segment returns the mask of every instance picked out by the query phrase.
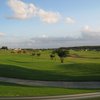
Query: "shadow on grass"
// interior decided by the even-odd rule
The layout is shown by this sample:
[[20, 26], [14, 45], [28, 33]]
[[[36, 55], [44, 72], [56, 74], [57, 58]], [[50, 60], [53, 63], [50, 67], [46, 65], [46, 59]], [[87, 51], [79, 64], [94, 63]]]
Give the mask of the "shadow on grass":
[[[77, 64], [73, 65], [75, 64], [62, 64], [56, 67], [66, 70], [66, 74], [62, 73], [63, 72], [52, 70], [54, 71], [40, 70], [30, 69], [19, 66], [11, 65], [0, 64], [0, 76], [3, 77], [19, 78], [22, 79], [38, 80], [54, 81], [100, 81], [100, 74], [98, 76], [97, 73], [98, 72], [100, 73], [100, 68], [97, 66], [100, 66], [100, 64], [95, 64], [95, 67], [92, 63], [91, 65], [89, 64], [82, 64], [84, 65]], [[71, 70], [74, 74], [75, 69], [76, 70], [80, 71], [84, 70], [84, 66], [85, 68], [85, 70], [89, 71], [89, 69], [91, 73], [93, 73], [93, 75], [91, 74], [92, 75], [85, 74], [84, 76], [84, 72], [82, 75], [75, 76], [77, 75], [67, 74], [68, 69], [69, 71]], [[96, 65], [97, 67], [98, 68], [96, 72], [95, 71], [96, 66], [95, 68]], [[90, 66], [90, 68], [86, 67], [86, 66]], [[91, 71], [91, 67], [92, 65], [92, 69]], [[80, 70], [78, 69], [83, 68]], [[69, 70], [69, 68], [71, 69]]]
[[66, 64], [61, 64], [57, 65], [59, 69], [60, 68], [64, 70], [69, 70], [69, 69], [73, 71], [74, 73], [75, 70], [85, 72], [83, 71], [87, 71], [92, 74], [100, 74], [100, 64], [94, 63], [70, 63]]
[[61, 64], [57, 65], [57, 68], [64, 71], [64, 74], [65, 72], [67, 76], [68, 75], [66, 78], [67, 80], [72, 81], [72, 80], [77, 81], [75, 80], [80, 81], [100, 81], [100, 64], [94, 63], [70, 63], [68, 64]]
[[42, 70], [38, 70], [25, 68], [20, 66], [10, 65], [0, 64], [0, 76], [5, 77], [19, 78], [23, 79], [27, 79], [40, 80], [58, 80], [62, 78], [64, 76], [54, 73], [56, 72]]
[[0, 86], [14, 86], [27, 87], [34, 87], [32, 86], [24, 85], [13, 83], [4, 82], [0, 82]]
[[28, 62], [30, 61], [24, 61], [12, 60], [8, 60], [8, 61], [16, 63], [34, 63], [32, 61]]

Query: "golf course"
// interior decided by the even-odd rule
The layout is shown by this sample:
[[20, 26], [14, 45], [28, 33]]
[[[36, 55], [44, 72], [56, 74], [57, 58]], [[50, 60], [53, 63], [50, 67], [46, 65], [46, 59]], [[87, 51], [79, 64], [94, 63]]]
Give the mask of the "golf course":
[[[12, 50], [0, 50], [0, 77], [11, 78], [28, 80], [37, 81], [52, 81], [59, 82], [57, 81], [64, 82], [99, 82], [100, 80], [100, 52], [92, 50], [93, 51], [81, 50], [77, 51], [73, 50], [69, 50], [69, 54], [68, 56], [64, 58], [64, 62], [62, 64], [59, 57], [56, 53], [55, 56], [52, 60], [50, 57], [51, 52], [52, 54], [52, 50], [44, 50], [38, 51], [42, 54], [38, 56], [37, 53], [38, 50], [25, 50], [27, 51], [23, 53], [16, 52], [12, 52]], [[61, 95], [76, 94], [85, 93], [100, 92], [100, 89], [70, 89], [58, 87], [51, 87], [33, 86], [21, 85], [17, 84], [4, 82], [0, 82], [0, 96], [46, 96]], [[32, 55], [34, 51], [35, 55]]]

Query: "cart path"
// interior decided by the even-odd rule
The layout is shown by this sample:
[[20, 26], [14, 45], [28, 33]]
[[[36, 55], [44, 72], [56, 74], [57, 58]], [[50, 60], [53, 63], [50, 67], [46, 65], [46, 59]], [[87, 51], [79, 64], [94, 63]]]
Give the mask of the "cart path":
[[38, 97], [0, 97], [0, 100], [75, 100], [86, 99], [91, 98], [89, 99], [94, 98], [100, 97], [100, 92], [95, 92], [97, 93], [90, 93], [80, 94], [70, 95], [56, 96], [52, 96]]
[[95, 88], [100, 88], [100, 82], [69, 82], [55, 81], [38, 81], [32, 80], [18, 79], [14, 78], [0, 77], [0, 82], [5, 82], [14, 83], [22, 85], [33, 86], [44, 86], [55, 87], [70, 88], [88, 88], [86, 89], [90, 88], [92, 89]]

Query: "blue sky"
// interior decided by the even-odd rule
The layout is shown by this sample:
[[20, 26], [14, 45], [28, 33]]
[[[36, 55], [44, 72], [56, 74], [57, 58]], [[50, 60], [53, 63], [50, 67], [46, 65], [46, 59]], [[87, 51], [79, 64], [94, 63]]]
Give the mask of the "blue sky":
[[6, 45], [13, 48], [18, 47], [42, 48], [66, 46], [88, 45], [99, 45], [100, 43], [100, 0], [1, 0], [0, 3], [0, 45]]

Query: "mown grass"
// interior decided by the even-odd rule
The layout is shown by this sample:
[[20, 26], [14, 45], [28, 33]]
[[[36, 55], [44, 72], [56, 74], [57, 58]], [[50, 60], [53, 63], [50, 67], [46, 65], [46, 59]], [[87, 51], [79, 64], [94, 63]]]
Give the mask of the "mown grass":
[[38, 87], [24, 86], [26, 85], [22, 86], [24, 85], [12, 84], [8, 83], [0, 82], [0, 96], [47, 96], [60, 95], [64, 95], [75, 94], [86, 93], [99, 92], [100, 90], [90, 89], [71, 89], [59, 88], [45, 87]]
[[[57, 81], [100, 81], [100, 52], [92, 51], [70, 51], [70, 55], [76, 53], [77, 55], [81, 55], [81, 57], [70, 57], [66, 58], [63, 64], [61, 64], [59, 59], [57, 55], [56, 58], [57, 59], [51, 60], [49, 56], [50, 52], [51, 51], [42, 51], [40, 57], [35, 56], [31, 56], [31, 53], [23, 54], [11, 54], [10, 51], [0, 51], [0, 76], [5, 77], [11, 77], [24, 79], [39, 80]], [[97, 57], [99, 58], [94, 58], [92, 57]]]

